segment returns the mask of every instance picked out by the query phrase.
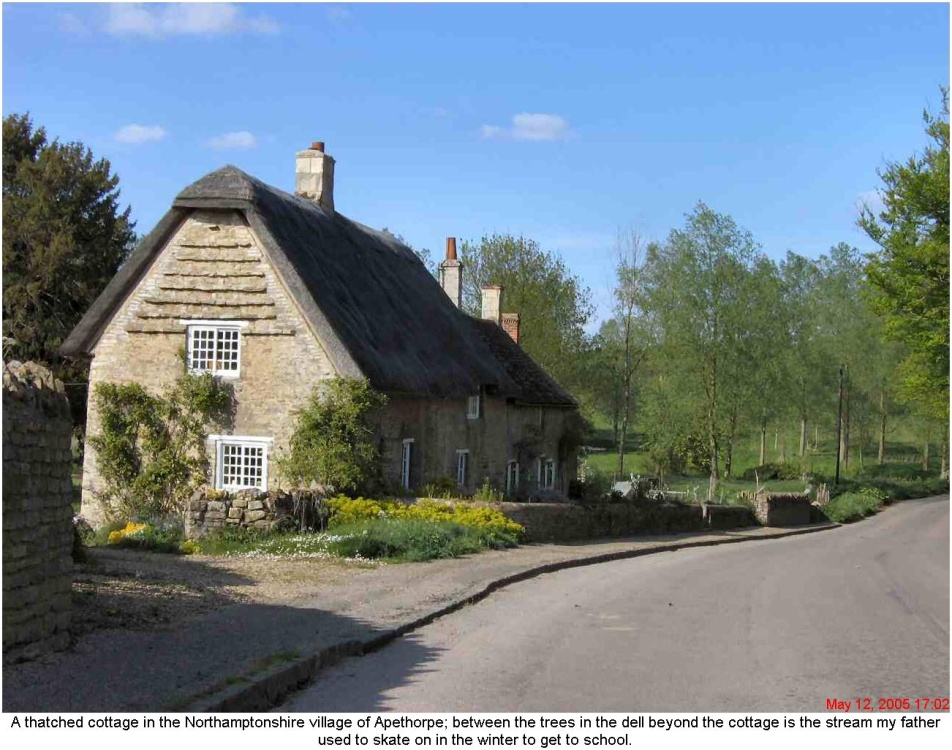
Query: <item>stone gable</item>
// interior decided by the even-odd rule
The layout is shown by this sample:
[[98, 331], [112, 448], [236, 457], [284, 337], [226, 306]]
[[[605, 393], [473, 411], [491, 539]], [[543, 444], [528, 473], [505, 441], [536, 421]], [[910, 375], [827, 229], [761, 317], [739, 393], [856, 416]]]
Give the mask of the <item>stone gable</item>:
[[[294, 410], [299, 409], [318, 382], [336, 374], [320, 342], [312, 333], [241, 214], [230, 210], [202, 210], [193, 212], [168, 241], [146, 274], [109, 322], [92, 353], [87, 432], [94, 435], [100, 425], [91, 393], [98, 382], [137, 382], [157, 394], [180, 375], [183, 366], [181, 357], [186, 345], [186, 326], [182, 320], [245, 321], [248, 325], [242, 329], [240, 376], [233, 381], [237, 406], [233, 424], [225, 427], [224, 433], [274, 439], [274, 445], [286, 444]], [[94, 524], [104, 521], [94, 496], [101, 487], [93, 448], [87, 444], [84, 467], [83, 512]], [[275, 471], [268, 471], [272, 484]]]

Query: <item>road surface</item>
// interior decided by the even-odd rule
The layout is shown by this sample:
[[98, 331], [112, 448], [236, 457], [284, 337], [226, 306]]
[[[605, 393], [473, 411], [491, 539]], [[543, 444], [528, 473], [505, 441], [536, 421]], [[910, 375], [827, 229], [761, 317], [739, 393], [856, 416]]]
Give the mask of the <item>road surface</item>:
[[613, 712], [706, 711], [823, 711], [828, 699], [886, 698], [947, 697], [949, 693], [949, 498], [945, 496], [901, 503], [866, 521], [835, 530], [777, 540], [685, 550], [563, 571], [515, 585], [401, 639], [375, 654], [348, 660], [326, 672], [311, 687], [292, 696], [278, 711], [609, 711]]

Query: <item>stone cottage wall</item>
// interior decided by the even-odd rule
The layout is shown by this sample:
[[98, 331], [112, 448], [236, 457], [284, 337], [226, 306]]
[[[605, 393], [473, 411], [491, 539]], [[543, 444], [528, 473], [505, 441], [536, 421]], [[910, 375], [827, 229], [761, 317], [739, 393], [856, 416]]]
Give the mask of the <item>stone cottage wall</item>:
[[[330, 361], [278, 277], [258, 241], [237, 211], [194, 211], [172, 235], [144, 277], [107, 326], [95, 348], [91, 365], [87, 433], [96, 435], [100, 420], [91, 394], [99, 382], [137, 382], [154, 394], [160, 393], [184, 371], [180, 354], [186, 346], [186, 326], [181, 320], [243, 320], [249, 323], [241, 332], [240, 376], [233, 380], [236, 407], [233, 422], [220, 428], [222, 434], [273, 439], [272, 447], [285, 446], [290, 435], [292, 412], [303, 405], [317, 383], [335, 375]], [[87, 444], [84, 462], [83, 515], [96, 526], [106, 520], [95, 496], [102, 488], [94, 449]], [[270, 486], [276, 486], [273, 460], [268, 472]], [[210, 445], [209, 459], [215, 461]]]
[[44, 367], [31, 363], [10, 362], [3, 369], [3, 510], [3, 663], [26, 660], [68, 646], [71, 602], [73, 525], [70, 444], [72, 427], [69, 405], [62, 385]]

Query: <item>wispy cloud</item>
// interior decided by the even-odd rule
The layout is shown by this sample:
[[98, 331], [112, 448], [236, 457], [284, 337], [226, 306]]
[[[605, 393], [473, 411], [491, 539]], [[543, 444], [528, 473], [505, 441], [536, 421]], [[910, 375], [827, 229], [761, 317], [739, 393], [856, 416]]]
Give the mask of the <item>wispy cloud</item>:
[[868, 207], [876, 216], [885, 209], [885, 204], [879, 191], [874, 189], [860, 193], [856, 198], [854, 202], [854, 207], [858, 215], [864, 207]]
[[59, 18], [60, 22], [60, 28], [67, 33], [78, 35], [85, 35], [89, 33], [90, 29], [84, 20], [75, 14], [70, 12], [60, 14]]
[[344, 6], [336, 5], [328, 5], [325, 10], [326, 17], [333, 22], [342, 22], [350, 20], [352, 16], [351, 10]]
[[104, 29], [109, 33], [118, 36], [141, 36], [156, 38], [178, 35], [212, 36], [239, 33], [274, 33], [280, 28], [275, 21], [265, 16], [249, 17], [244, 10], [230, 3], [178, 3], [169, 5], [113, 4], [109, 6]]
[[161, 140], [167, 135], [167, 131], [159, 125], [150, 125], [130, 124], [121, 128], [114, 134], [114, 138], [117, 142], [131, 144], [136, 144]]
[[222, 134], [208, 139], [204, 144], [208, 147], [217, 150], [248, 149], [256, 147], [258, 142], [255, 136], [251, 133], [247, 131], [237, 131]]
[[500, 139], [504, 138], [521, 141], [551, 142], [566, 140], [571, 134], [568, 121], [559, 115], [542, 113], [521, 113], [513, 116], [510, 127], [502, 127], [495, 125], [483, 125], [480, 132], [483, 138], [490, 139]]

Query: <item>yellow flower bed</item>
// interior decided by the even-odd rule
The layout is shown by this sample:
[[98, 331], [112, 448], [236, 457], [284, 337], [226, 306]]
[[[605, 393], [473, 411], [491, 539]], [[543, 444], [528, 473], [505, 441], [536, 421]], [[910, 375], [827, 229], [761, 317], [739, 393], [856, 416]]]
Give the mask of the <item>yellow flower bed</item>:
[[508, 533], [521, 534], [525, 529], [498, 510], [483, 506], [475, 506], [463, 503], [450, 504], [428, 499], [421, 500], [415, 504], [410, 505], [397, 501], [374, 500], [362, 498], [353, 499], [342, 495], [327, 501], [331, 514], [331, 525], [341, 525], [358, 521], [379, 518], [398, 518], [439, 522], [451, 522], [470, 527]]
[[116, 543], [120, 541], [125, 537], [142, 531], [147, 528], [147, 524], [141, 523], [136, 523], [131, 521], [122, 529], [110, 532], [108, 536], [108, 543]]

